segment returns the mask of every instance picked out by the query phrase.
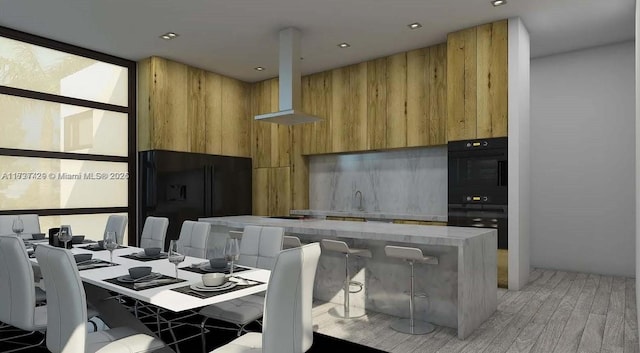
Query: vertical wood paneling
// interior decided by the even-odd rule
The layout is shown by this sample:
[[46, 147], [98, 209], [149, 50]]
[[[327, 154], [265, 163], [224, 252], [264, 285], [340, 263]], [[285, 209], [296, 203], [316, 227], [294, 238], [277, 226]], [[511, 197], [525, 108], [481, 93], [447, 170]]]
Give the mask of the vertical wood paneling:
[[291, 163], [291, 205], [292, 209], [308, 209], [309, 205], [309, 185], [308, 162], [308, 158], [302, 155], [302, 151], [305, 144], [304, 139], [304, 130], [308, 127], [304, 124], [300, 125], [292, 126]]
[[[253, 168], [271, 167], [271, 123], [259, 122], [253, 120], [252, 124], [253, 130], [253, 143], [254, 147], [253, 154]], [[252, 93], [252, 116], [271, 112], [271, 84], [268, 80], [253, 84]]]
[[387, 148], [392, 148], [405, 147], [407, 144], [407, 57], [406, 53], [401, 53], [387, 57], [387, 105], [386, 144]]
[[150, 111], [154, 121], [154, 127], [152, 143], [152, 148], [157, 149], [163, 149], [179, 151], [189, 151], [187, 120], [187, 66], [183, 64], [170, 61], [160, 58], [154, 57], [152, 60], [153, 86], [151, 95], [153, 98]]
[[222, 154], [222, 77], [219, 75], [208, 71], [205, 76], [205, 88], [206, 92], [205, 99], [205, 113], [206, 119], [205, 123], [206, 137], [206, 142], [205, 151], [209, 154]]
[[269, 215], [269, 197], [270, 193], [269, 182], [269, 172], [270, 168], [258, 168], [253, 170], [252, 187], [253, 215]]
[[206, 106], [205, 71], [188, 66], [187, 73], [187, 130], [189, 149], [190, 152], [202, 153], [206, 152]]
[[382, 58], [367, 62], [367, 88], [368, 118], [367, 127], [368, 131], [367, 146], [368, 149], [384, 149], [387, 145], [387, 75], [387, 58]]
[[289, 211], [291, 208], [291, 194], [290, 171], [290, 167], [280, 167], [276, 168], [268, 168], [269, 172], [269, 215], [279, 215], [284, 216], [289, 215]]
[[477, 138], [507, 136], [508, 92], [508, 39], [508, 21], [504, 20], [477, 27], [477, 73], [478, 77], [477, 86]]
[[427, 67], [430, 61], [430, 48], [425, 48], [407, 52], [407, 146], [424, 146], [429, 144], [430, 128], [427, 110], [429, 107], [431, 93], [427, 81], [428, 76]]
[[429, 48], [429, 58], [426, 71], [427, 92], [428, 104], [427, 110], [429, 131], [429, 138], [425, 145], [442, 145], [447, 143], [447, 47], [446, 43], [438, 45]]
[[351, 113], [353, 118], [348, 125], [352, 133], [353, 138], [350, 142], [349, 147], [349, 151], [362, 151], [367, 149], [367, 133], [368, 129], [367, 122], [367, 66], [366, 62], [350, 66], [350, 97], [352, 101], [352, 109]]
[[[278, 124], [271, 124], [271, 167], [279, 167], [290, 166], [291, 127], [290, 126]], [[279, 111], [279, 79], [270, 80], [271, 112]]]
[[448, 34], [447, 41], [447, 55], [448, 59], [447, 66], [447, 126], [448, 140], [459, 140], [475, 138], [476, 132], [476, 94], [477, 68], [476, 27]]
[[137, 63], [138, 83], [138, 92], [137, 96], [138, 102], [137, 110], [138, 124], [138, 147], [139, 151], [152, 150], [151, 136], [153, 135], [153, 120], [150, 116], [150, 109], [151, 99], [150, 95], [152, 78], [151, 67], [151, 58], [147, 58]]
[[223, 155], [251, 157], [250, 132], [251, 128], [246, 101], [246, 94], [245, 83], [223, 76], [222, 81], [222, 151]]
[[367, 138], [367, 80], [366, 75], [367, 67], [366, 63], [362, 63], [338, 69], [332, 70], [332, 103], [331, 126], [332, 152], [341, 152], [366, 150]]
[[331, 133], [332, 139], [331, 152], [341, 152], [349, 150], [349, 139], [350, 135], [349, 124], [351, 114], [350, 107], [354, 102], [351, 102], [348, 95], [350, 91], [349, 70], [349, 66], [331, 70], [332, 78], [332, 114]]
[[324, 120], [313, 123], [312, 150], [316, 153], [326, 153], [331, 151], [332, 138], [331, 134], [332, 118], [332, 76], [331, 72], [325, 72], [313, 75], [310, 78], [311, 95], [313, 98], [312, 113]]
[[[279, 136], [280, 124], [267, 123], [269, 127], [270, 133], [270, 162], [269, 167], [279, 167], [279, 154], [280, 150], [279, 141]], [[279, 110], [279, 93], [278, 78], [269, 80], [270, 87], [269, 91], [270, 95], [269, 102], [270, 100], [270, 107], [269, 112], [275, 112]]]

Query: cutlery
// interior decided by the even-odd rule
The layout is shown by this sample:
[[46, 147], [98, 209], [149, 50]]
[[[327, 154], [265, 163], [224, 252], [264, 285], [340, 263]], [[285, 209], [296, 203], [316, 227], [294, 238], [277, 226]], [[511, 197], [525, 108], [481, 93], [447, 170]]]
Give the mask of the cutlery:
[[90, 264], [79, 266], [78, 265], [78, 269], [84, 269], [82, 270], [89, 269], [105, 267], [109, 267], [113, 265], [109, 263], [96, 263], [94, 264]]
[[235, 282], [240, 285], [246, 284], [244, 285], [255, 284], [261, 283], [260, 282], [246, 278], [238, 276], [231, 276], [228, 278], [233, 279], [231, 278], [236, 279], [243, 281], [245, 283], [241, 283]]
[[195, 264], [190, 264], [191, 268], [198, 268], [205, 265], [209, 264], [209, 261], [205, 261], [207, 262], [203, 262]]
[[157, 276], [159, 275], [155, 273], [151, 273], [151, 274], [138, 278], [133, 280], [133, 283], [142, 282], [151, 278], [159, 277]]
[[94, 259], [90, 259], [88, 260], [82, 261], [77, 263], [78, 266], [80, 266], [93, 263], [99, 263], [100, 260]]
[[193, 290], [188, 290], [190, 291], [185, 292], [191, 294], [203, 299], [206, 299], [207, 297], [201, 293]]
[[166, 278], [164, 279], [159, 279], [141, 283], [134, 283], [134, 289], [140, 289], [157, 285], [162, 284], [177, 283], [175, 279], [173, 278]]

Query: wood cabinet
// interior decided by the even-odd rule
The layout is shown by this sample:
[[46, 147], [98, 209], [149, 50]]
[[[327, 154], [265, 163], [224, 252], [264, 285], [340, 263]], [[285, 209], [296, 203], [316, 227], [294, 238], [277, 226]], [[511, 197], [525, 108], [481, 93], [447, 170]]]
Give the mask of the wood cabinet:
[[288, 215], [291, 208], [291, 196], [290, 167], [280, 167], [278, 168], [256, 168], [253, 172], [253, 215]]
[[139, 62], [139, 77], [139, 150], [161, 149], [176, 151], [217, 154], [247, 157], [251, 157], [250, 138], [250, 119], [247, 105], [248, 85], [241, 81], [233, 79], [158, 57], [152, 57]]
[[367, 82], [366, 78], [367, 66], [366, 62], [332, 70], [332, 84], [331, 95], [332, 99], [331, 122], [331, 152], [346, 152], [367, 150]]
[[447, 134], [448, 140], [458, 140], [507, 136], [508, 106], [508, 20], [504, 20], [448, 34], [447, 41]]

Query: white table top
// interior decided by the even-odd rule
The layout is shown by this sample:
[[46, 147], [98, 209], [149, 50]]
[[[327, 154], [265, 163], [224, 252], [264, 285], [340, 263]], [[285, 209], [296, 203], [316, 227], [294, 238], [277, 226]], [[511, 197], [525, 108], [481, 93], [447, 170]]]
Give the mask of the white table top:
[[[118, 255], [129, 255], [143, 250], [134, 246], [115, 250], [113, 254], [113, 262], [121, 266], [107, 267], [83, 270], [78, 273], [83, 281], [120, 294], [176, 312], [203, 307], [209, 305], [261, 292], [266, 290], [271, 271], [260, 269], [253, 269], [239, 272], [238, 276], [252, 280], [260, 281], [265, 283], [203, 299], [190, 295], [171, 290], [173, 288], [177, 288], [200, 282], [202, 275], [193, 272], [180, 270], [180, 268], [203, 262], [205, 259], [188, 257], [178, 266], [178, 277], [187, 281], [138, 291], [104, 281], [104, 280], [128, 274], [128, 269], [132, 267], [145, 266], [151, 266], [153, 272], [161, 273], [168, 276], [175, 277], [174, 265], [165, 258], [146, 262], [121, 257]], [[71, 249], [72, 254], [93, 253], [93, 258], [109, 261], [109, 254], [108, 250], [100, 251], [94, 251], [83, 249], [84, 244]]]

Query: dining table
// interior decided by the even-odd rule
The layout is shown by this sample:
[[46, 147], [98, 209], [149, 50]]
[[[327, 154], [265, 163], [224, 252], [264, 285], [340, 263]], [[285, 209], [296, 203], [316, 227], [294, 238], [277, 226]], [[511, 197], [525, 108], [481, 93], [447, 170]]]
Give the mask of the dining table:
[[[91, 254], [93, 262], [78, 265], [79, 275], [85, 286], [87, 301], [97, 306], [103, 319], [103, 311], [108, 311], [105, 315], [109, 320], [104, 320], [109, 326], [126, 323], [130, 327], [132, 323], [141, 330], [144, 325], [129, 312], [112, 305], [106, 306], [107, 299], [113, 299], [113, 293], [131, 298], [146, 304], [175, 313], [187, 312], [210, 305], [266, 291], [270, 274], [269, 270], [236, 265], [234, 275], [228, 275], [228, 281], [237, 283], [232, 289], [218, 291], [201, 291], [197, 288], [202, 285], [203, 269], [207, 269], [205, 263], [207, 259], [188, 256], [178, 266], [178, 277], [176, 282], [174, 264], [170, 263], [165, 254], [156, 259], [144, 256], [144, 249], [132, 246], [123, 246], [113, 251], [112, 262], [108, 250], [92, 250], [96, 243], [75, 244], [70, 250], [72, 254]], [[156, 286], [137, 288], [131, 283], [124, 283], [118, 280], [128, 276], [130, 267], [150, 266], [152, 273], [158, 274], [160, 280], [167, 280]], [[45, 244], [47, 240], [40, 241], [27, 241], [27, 249], [32, 245]], [[37, 259], [32, 256], [31, 261], [37, 265]], [[116, 301], [110, 300], [110, 304]]]

